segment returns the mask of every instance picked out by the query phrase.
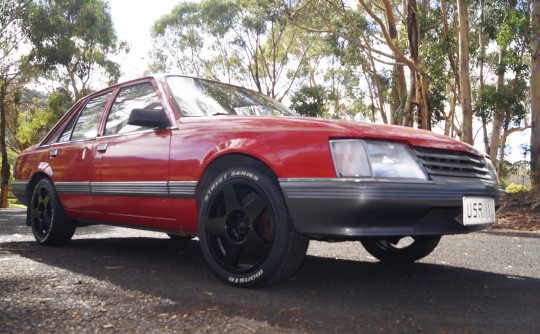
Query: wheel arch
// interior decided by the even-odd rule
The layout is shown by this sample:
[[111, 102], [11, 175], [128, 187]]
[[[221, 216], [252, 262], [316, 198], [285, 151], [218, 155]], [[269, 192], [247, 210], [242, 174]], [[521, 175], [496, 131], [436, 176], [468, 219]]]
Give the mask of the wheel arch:
[[27, 205], [29, 208], [31, 202], [34, 189], [36, 185], [41, 179], [45, 178], [49, 179], [54, 186], [54, 184], [51, 178], [44, 172], [36, 172], [32, 177], [29, 182], [27, 186], [27, 195], [28, 193], [27, 201]]
[[31, 226], [30, 217], [29, 213], [31, 209], [31, 203], [35, 187], [40, 180], [46, 178], [50, 180], [53, 185], [54, 185], [51, 178], [45, 172], [41, 172], [41, 171], [34, 174], [28, 183], [26, 192], [27, 194], [27, 203], [24, 204], [27, 206], [27, 211], [26, 224], [27, 226]]
[[[242, 153], [229, 153], [218, 157], [217, 157], [206, 166], [199, 183], [197, 191], [197, 196], [198, 200], [206, 188], [216, 176], [225, 170], [236, 166], [247, 165], [261, 169], [269, 174], [277, 182], [277, 176], [270, 166], [269, 166], [261, 160], [253, 156]], [[278, 184], [278, 188], [282, 191]]]

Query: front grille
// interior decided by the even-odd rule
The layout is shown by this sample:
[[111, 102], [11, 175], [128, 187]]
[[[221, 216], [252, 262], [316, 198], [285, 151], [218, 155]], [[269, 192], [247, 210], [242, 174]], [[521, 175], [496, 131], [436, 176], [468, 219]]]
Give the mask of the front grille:
[[429, 175], [430, 177], [437, 176], [467, 178], [477, 178], [491, 180], [490, 171], [486, 165], [486, 161], [481, 157], [463, 152], [453, 151], [435, 150], [420, 148], [414, 148], [413, 150]]

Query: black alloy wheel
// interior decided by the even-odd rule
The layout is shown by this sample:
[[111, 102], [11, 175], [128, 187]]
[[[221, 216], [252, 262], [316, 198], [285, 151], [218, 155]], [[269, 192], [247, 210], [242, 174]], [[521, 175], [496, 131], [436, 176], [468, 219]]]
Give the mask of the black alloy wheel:
[[65, 213], [61, 205], [54, 187], [50, 180], [45, 178], [38, 181], [34, 189], [28, 212], [30, 224], [35, 238], [38, 243], [42, 245], [62, 245], [70, 241], [75, 231], [76, 225]]
[[413, 262], [422, 259], [431, 253], [437, 246], [442, 236], [412, 236], [410, 237], [395, 237], [383, 239], [364, 239], [361, 242], [365, 249], [373, 256], [382, 262], [401, 263]]
[[299, 268], [305, 256], [309, 240], [296, 232], [289, 218], [287, 209], [277, 183], [267, 173], [253, 167], [232, 168], [217, 176], [206, 191], [202, 199], [199, 227], [199, 237], [203, 254], [212, 271], [220, 278], [229, 284], [237, 286], [253, 286], [271, 284], [285, 280]]

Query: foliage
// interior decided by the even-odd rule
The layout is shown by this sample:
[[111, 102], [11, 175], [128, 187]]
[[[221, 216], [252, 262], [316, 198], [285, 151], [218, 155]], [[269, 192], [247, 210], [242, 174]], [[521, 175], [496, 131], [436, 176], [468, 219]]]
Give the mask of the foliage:
[[531, 124], [532, 124], [530, 144], [531, 166], [531, 187], [533, 191], [540, 192], [540, 54], [538, 51], [540, 48], [540, 0], [532, 0], [531, 21], [531, 31], [532, 31], [530, 39], [531, 55], [531, 94], [530, 98], [531, 102]]
[[186, 75], [204, 76], [230, 83], [234, 83], [252, 87], [256, 90], [279, 100], [288, 94], [292, 86], [301, 73], [305, 71], [310, 49], [315, 42], [315, 38], [288, 23], [281, 11], [277, 0], [245, 0], [241, 1], [223, 0], [204, 0], [199, 3], [181, 2], [172, 11], [155, 22], [152, 31], [154, 46], [150, 57], [154, 60], [150, 66], [151, 71], [175, 69]]
[[29, 106], [19, 114], [19, 119], [20, 125], [18, 129], [16, 141], [19, 149], [24, 149], [39, 142], [50, 130], [56, 123], [69, 109], [73, 105], [73, 100], [70, 92], [61, 88], [49, 95], [46, 101], [35, 98], [28, 102]]
[[516, 183], [512, 183], [508, 185], [505, 190], [507, 193], [511, 193], [526, 192], [530, 191], [530, 188], [526, 187], [522, 185], [514, 184]]
[[307, 86], [302, 86], [298, 91], [294, 92], [291, 98], [291, 108], [299, 114], [303, 116], [316, 117], [324, 117], [327, 112], [328, 112], [328, 108], [325, 104], [326, 100], [326, 93], [324, 87], [318, 85], [313, 87]]
[[[109, 79], [108, 84], [115, 82], [120, 74], [120, 65], [109, 59], [111, 55], [120, 51], [124, 46], [117, 42], [107, 3], [103, 0], [5, 0], [0, 3], [0, 151], [2, 160], [0, 176], [1, 199], [6, 190], [8, 182], [11, 177], [12, 151], [18, 151], [35, 143], [57, 121], [61, 109], [65, 111], [64, 102], [71, 101], [71, 94], [77, 98], [90, 92], [92, 77], [103, 75]], [[48, 107], [44, 107], [40, 100], [25, 97], [26, 87], [32, 79], [47, 78], [63, 86], [49, 96]]]
[[120, 75], [120, 65], [112, 60], [110, 56], [126, 49], [124, 44], [118, 42], [107, 3], [102, 0], [34, 0], [25, 14], [24, 28], [33, 47], [30, 56], [32, 63], [39, 67], [46, 73], [50, 74], [57, 80], [63, 83], [63, 87], [70, 87], [76, 98], [80, 98], [90, 92], [92, 78], [95, 73], [104, 74], [108, 79], [107, 84], [115, 83]]
[[[463, 109], [459, 97], [461, 89], [458, 55], [458, 2], [436, 1], [416, 1], [394, 2], [386, 0], [353, 2], [340, 0], [204, 0], [191, 2], [180, 2], [172, 11], [155, 22], [152, 28], [151, 72], [179, 71], [183, 73], [213, 78], [220, 81], [244, 85], [281, 100], [290, 101], [292, 108], [304, 115], [383, 122], [413, 126], [419, 119], [419, 104], [427, 103], [416, 93], [425, 90], [432, 125], [443, 123], [447, 134], [461, 134], [462, 126], [455, 113]], [[106, 0], [5, 0], [0, 3], [0, 85], [5, 87], [1, 103], [6, 129], [5, 144], [17, 150], [36, 143], [77, 98], [91, 91], [94, 79], [104, 77], [108, 83], [116, 82], [121, 68], [111, 59], [128, 48], [117, 39]], [[511, 0], [468, 1], [471, 80], [475, 116], [481, 121], [486, 145], [493, 144], [492, 159], [500, 162], [501, 177], [512, 167], [504, 163], [506, 137], [511, 133], [529, 127], [538, 111], [534, 97], [540, 90], [529, 86], [532, 74], [529, 65], [538, 62], [535, 44], [540, 38], [529, 23], [536, 17], [531, 13], [539, 1]], [[28, 85], [32, 78], [55, 83], [45, 97], [28, 97]], [[420, 36], [412, 36], [411, 13], [403, 5], [414, 3]], [[533, 161], [540, 155], [537, 138], [532, 148]], [[419, 75], [405, 78], [404, 67], [408, 67]], [[413, 117], [409, 112], [411, 106], [418, 111]], [[418, 57], [414, 58], [414, 42], [418, 48]]]

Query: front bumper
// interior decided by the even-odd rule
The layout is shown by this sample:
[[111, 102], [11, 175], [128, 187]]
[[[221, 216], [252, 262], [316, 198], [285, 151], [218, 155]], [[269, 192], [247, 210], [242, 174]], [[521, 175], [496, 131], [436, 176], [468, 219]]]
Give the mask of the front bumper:
[[493, 223], [470, 226], [462, 225], [463, 197], [468, 196], [490, 197], [495, 199], [496, 206], [500, 207], [505, 197], [505, 193], [497, 184], [475, 179], [453, 179], [435, 182], [431, 181], [419, 183], [402, 183], [384, 180], [310, 179], [280, 179], [279, 182], [284, 194], [289, 211], [297, 231], [317, 239], [338, 239], [351, 240], [369, 237], [457, 234], [470, 232], [488, 227]]

